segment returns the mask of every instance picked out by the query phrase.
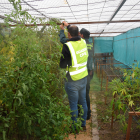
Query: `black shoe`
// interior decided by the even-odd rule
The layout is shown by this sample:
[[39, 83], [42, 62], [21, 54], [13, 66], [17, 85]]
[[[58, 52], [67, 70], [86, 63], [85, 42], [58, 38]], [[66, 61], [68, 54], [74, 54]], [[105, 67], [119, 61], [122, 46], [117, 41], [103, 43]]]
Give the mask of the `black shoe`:
[[82, 126], [82, 131], [86, 132], [84, 131], [86, 131], [86, 126]]
[[92, 115], [86, 117], [88, 118], [85, 120], [89, 120], [91, 116]]

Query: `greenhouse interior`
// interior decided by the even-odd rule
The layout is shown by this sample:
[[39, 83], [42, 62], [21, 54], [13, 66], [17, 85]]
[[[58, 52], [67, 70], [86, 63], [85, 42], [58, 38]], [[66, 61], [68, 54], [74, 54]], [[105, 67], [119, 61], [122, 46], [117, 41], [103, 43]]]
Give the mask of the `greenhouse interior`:
[[140, 140], [140, 47], [140, 0], [0, 0], [0, 94], [0, 140]]

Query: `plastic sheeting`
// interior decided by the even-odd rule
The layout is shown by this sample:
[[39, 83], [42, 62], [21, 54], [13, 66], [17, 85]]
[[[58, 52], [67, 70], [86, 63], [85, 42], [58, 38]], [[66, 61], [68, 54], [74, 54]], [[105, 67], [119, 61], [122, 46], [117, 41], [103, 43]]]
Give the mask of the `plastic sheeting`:
[[[20, 0], [20, 4], [22, 8], [22, 11], [26, 11], [27, 12], [33, 17], [39, 18], [43, 19], [43, 22], [47, 22], [50, 18], [57, 18], [61, 20], [61, 22], [65, 20], [65, 22], [66, 20], [69, 24], [74, 22], [79, 28], [80, 29], [85, 28], [90, 31], [92, 37], [93, 36], [115, 36], [119, 35], [119, 33], [125, 32], [129, 30], [140, 26], [139, 22], [121, 22], [122, 20], [138, 20], [140, 16], [140, 0], [127, 0], [123, 3], [123, 0]], [[4, 18], [12, 12], [14, 12], [14, 8], [12, 2], [10, 4], [9, 0], [0, 0], [0, 12], [1, 17], [0, 22], [4, 23]], [[113, 19], [112, 18], [112, 17], [121, 4], [122, 3], [124, 4], [122, 6], [116, 14]], [[96, 22], [93, 24], [77, 24], [80, 22]], [[20, 21], [25, 16], [21, 14], [18, 19], [14, 19]], [[113, 21], [121, 21], [119, 22], [121, 23], [109, 23], [110, 19]], [[35, 23], [39, 24], [41, 23], [38, 19]], [[27, 19], [25, 22], [26, 24], [30, 24]], [[107, 21], [109, 22], [107, 23], [103, 23], [103, 21]], [[14, 21], [13, 23], [9, 23], [11, 24], [15, 24]], [[100, 24], [99, 21], [102, 21]], [[16, 2], [19, 0], [15, 0]], [[10, 17], [13, 19], [11, 15]]]
[[94, 40], [94, 54], [97, 53], [108, 53], [113, 52], [113, 45], [112, 47], [113, 41], [113, 37], [95, 37]]
[[114, 58], [119, 61], [127, 65], [133, 66], [131, 65], [136, 64], [137, 64], [138, 61], [139, 63], [139, 68], [140, 66], [140, 28], [136, 28], [136, 29], [129, 30], [129, 31], [125, 33], [118, 36], [114, 37], [113, 48], [114, 54]]

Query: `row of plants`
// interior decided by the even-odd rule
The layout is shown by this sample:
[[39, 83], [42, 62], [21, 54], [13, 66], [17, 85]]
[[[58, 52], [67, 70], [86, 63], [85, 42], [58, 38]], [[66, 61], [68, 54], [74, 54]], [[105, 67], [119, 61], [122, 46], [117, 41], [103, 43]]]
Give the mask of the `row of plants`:
[[[72, 123], [71, 121], [70, 110], [67, 99], [67, 96], [65, 92], [64, 87], [65, 70], [60, 69], [59, 64], [61, 53], [61, 49], [62, 45], [60, 43], [58, 34], [59, 32], [59, 28], [58, 23], [61, 22], [57, 19], [51, 19], [47, 22], [51, 25], [47, 27], [44, 25], [46, 24], [42, 19], [38, 19], [34, 18], [27, 12], [22, 10], [22, 8], [20, 4], [20, 0], [17, 1], [13, 0], [9, 0], [13, 5], [15, 9], [10, 15], [7, 15], [4, 25], [12, 31], [8, 36], [0, 35], [0, 140], [14, 140], [31, 139], [57, 140], [61, 140], [68, 136], [69, 127]], [[22, 24], [19, 24], [13, 28], [10, 28], [9, 21], [11, 18], [17, 20]], [[40, 30], [37, 26], [25, 26], [26, 23], [35, 25], [38, 21], [42, 24], [45, 26]], [[77, 126], [80, 126], [80, 121], [78, 121]]]
[[[113, 111], [114, 113], [113, 115], [114, 115], [117, 120], [119, 120], [120, 123], [122, 127], [121, 128], [126, 132], [128, 122], [128, 118], [129, 116], [128, 112], [132, 111], [135, 112], [140, 112], [140, 69], [139, 67], [134, 65], [132, 69], [124, 69], [120, 71], [123, 71], [123, 78], [115, 79], [110, 82], [109, 89], [110, 89], [107, 94], [112, 94], [113, 96], [110, 106], [108, 111], [111, 112]], [[139, 117], [136, 115], [139, 119], [135, 120], [137, 123], [138, 124], [140, 123], [140, 115]], [[138, 126], [136, 127], [140, 127], [140, 125], [136, 125]], [[114, 105], [114, 110], [113, 110], [112, 109]], [[114, 112], [118, 112], [116, 113]]]

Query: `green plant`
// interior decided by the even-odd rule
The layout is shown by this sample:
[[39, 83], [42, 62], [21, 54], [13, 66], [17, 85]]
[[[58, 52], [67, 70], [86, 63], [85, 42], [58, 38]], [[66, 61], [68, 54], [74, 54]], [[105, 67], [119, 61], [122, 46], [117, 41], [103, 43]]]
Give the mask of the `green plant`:
[[[11, 17], [22, 23], [18, 25], [13, 29], [11, 29], [11, 36], [0, 37], [0, 92], [0, 139], [6, 140], [7, 139], [11, 140], [16, 139], [20, 140], [24, 139], [28, 139], [61, 140], [68, 136], [69, 127], [72, 123], [71, 121], [70, 110], [67, 99], [67, 96], [64, 89], [64, 85], [65, 71], [59, 68], [59, 61], [61, 54], [61, 47], [58, 34], [59, 28], [57, 24], [59, 20], [50, 19], [49, 24], [51, 25], [45, 29], [45, 25], [40, 32], [37, 26], [26, 27], [24, 23], [36, 24], [37, 20], [30, 15], [26, 11], [22, 11], [22, 7], [20, 5], [20, 0], [17, 2], [14, 0], [8, 0], [13, 3], [15, 10], [11, 15], [7, 15], [7, 19], [5, 19], [5, 25], [10, 28], [8, 22]], [[80, 118], [76, 125], [80, 127]], [[40, 19], [41, 24], [45, 24], [42, 19]]]
[[116, 117], [119, 119], [124, 131], [126, 130], [127, 126], [126, 118], [128, 118], [128, 112], [131, 111], [140, 111], [139, 106], [140, 108], [140, 70], [137, 65], [137, 67], [132, 66], [134, 67], [133, 68], [129, 70], [125, 69], [123, 71], [124, 75], [123, 79], [125, 80], [121, 81], [120, 79], [115, 79], [110, 82], [110, 86], [111, 94], [112, 92], [114, 97], [115, 95], [115, 101], [114, 98], [112, 99], [110, 108], [112, 111], [113, 103], [114, 105], [114, 110], [119, 110], [120, 114], [119, 113]]

